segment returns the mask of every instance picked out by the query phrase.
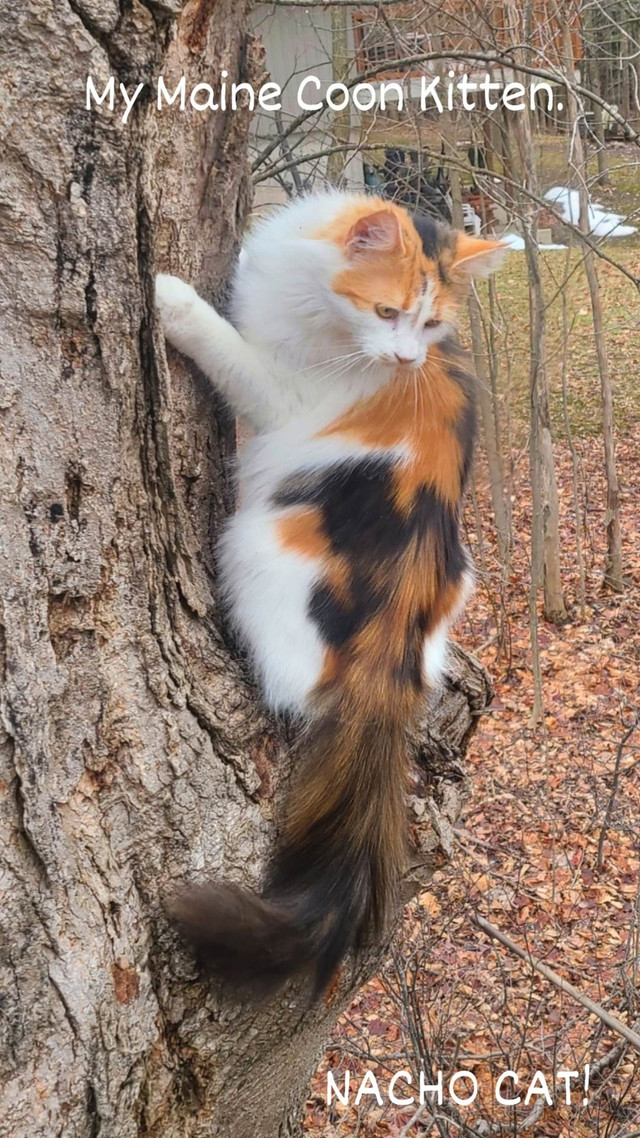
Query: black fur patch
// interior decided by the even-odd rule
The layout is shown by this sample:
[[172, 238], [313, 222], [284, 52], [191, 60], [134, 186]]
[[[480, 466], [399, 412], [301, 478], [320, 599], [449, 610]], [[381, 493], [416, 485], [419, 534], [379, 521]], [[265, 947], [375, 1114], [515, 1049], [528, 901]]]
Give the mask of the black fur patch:
[[423, 652], [425, 635], [428, 627], [429, 615], [426, 611], [421, 611], [413, 621], [407, 631], [402, 662], [398, 669], [397, 678], [401, 685], [408, 684], [416, 691], [421, 691], [423, 683]]
[[350, 600], [346, 602], [336, 596], [328, 584], [320, 584], [315, 587], [309, 601], [309, 615], [318, 628], [326, 644], [335, 649], [343, 648], [351, 639], [382, 606], [386, 598], [384, 593], [375, 587], [359, 572], [352, 586]]
[[328, 646], [338, 649], [344, 646], [379, 609], [386, 599], [374, 581], [375, 574], [381, 564], [400, 555], [409, 540], [411, 525], [397, 510], [393, 501], [393, 461], [388, 459], [367, 459], [336, 464], [320, 472], [294, 475], [281, 486], [273, 499], [276, 506], [314, 506], [320, 510], [323, 530], [329, 539], [334, 555], [346, 558], [350, 563], [350, 586], [348, 599], [339, 598], [326, 583], [318, 583], [310, 597], [309, 613]]
[[[336, 464], [321, 472], [293, 475], [279, 489], [273, 499], [276, 506], [314, 506], [320, 511], [322, 528], [330, 540], [333, 554], [349, 561], [349, 595], [345, 598], [337, 595], [326, 581], [317, 584], [310, 598], [309, 613], [326, 644], [336, 649], [342, 648], [388, 602], [387, 590], [380, 587], [381, 571], [385, 567], [393, 573], [393, 562], [400, 561], [411, 541], [425, 541], [430, 534], [440, 563], [438, 569], [442, 587], [458, 582], [467, 562], [459, 538], [456, 512], [441, 501], [433, 489], [421, 487], [409, 514], [400, 513], [394, 502], [393, 461], [388, 459], [366, 459]], [[426, 612], [422, 618], [425, 628], [430, 614]], [[408, 629], [407, 637], [413, 641], [413, 631]]]
[[334, 553], [364, 557], [369, 554], [379, 559], [393, 554], [397, 550], [399, 529], [403, 527], [403, 519], [392, 504], [394, 460], [382, 458], [366, 459], [358, 461], [345, 461], [308, 474], [295, 474], [277, 490], [273, 500], [276, 506], [314, 506], [321, 509], [324, 529], [331, 542]]
[[445, 225], [434, 220], [426, 214], [416, 213], [412, 218], [415, 227], [421, 239], [425, 255], [432, 260], [437, 260], [446, 242], [449, 230]]
[[456, 231], [450, 226], [442, 222], [435, 221], [425, 214], [417, 213], [411, 217], [422, 242], [424, 254], [436, 263], [438, 275], [441, 283], [446, 287], [451, 284], [448, 268], [455, 255]]

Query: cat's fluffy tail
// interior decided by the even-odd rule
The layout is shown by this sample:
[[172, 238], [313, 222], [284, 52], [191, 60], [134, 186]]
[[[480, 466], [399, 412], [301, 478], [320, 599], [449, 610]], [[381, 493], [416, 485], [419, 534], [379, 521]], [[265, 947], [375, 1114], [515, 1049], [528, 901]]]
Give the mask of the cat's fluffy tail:
[[360, 949], [370, 937], [380, 938], [392, 913], [405, 860], [405, 790], [408, 744], [402, 722], [344, 712], [325, 715], [309, 729], [304, 746], [306, 757], [289, 800], [284, 829], [267, 885], [261, 896], [235, 885], [215, 884], [194, 890], [173, 901], [172, 912], [196, 946], [202, 960], [227, 979], [264, 989], [276, 987], [290, 975], [309, 966], [314, 969], [316, 997], [326, 988], [341, 960], [351, 948]]

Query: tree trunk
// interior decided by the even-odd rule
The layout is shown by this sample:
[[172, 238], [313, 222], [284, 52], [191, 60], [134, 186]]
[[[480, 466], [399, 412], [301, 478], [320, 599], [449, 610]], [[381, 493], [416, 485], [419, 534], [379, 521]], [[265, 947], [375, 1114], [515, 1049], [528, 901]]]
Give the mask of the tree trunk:
[[474, 365], [478, 380], [478, 394], [491, 497], [496, 533], [500, 566], [508, 574], [512, 548], [512, 534], [507, 500], [501, 440], [498, 430], [497, 411], [493, 395], [489, 370], [486, 364], [482, 327], [482, 313], [476, 290], [469, 295], [468, 306]]
[[[270, 847], [289, 755], [228, 644], [215, 604], [214, 536], [231, 502], [225, 466], [233, 444], [232, 426], [203, 384], [172, 356], [170, 373], [152, 305], [154, 268], [176, 271], [219, 299], [251, 200], [245, 159], [249, 113], [157, 111], [152, 82], [161, 73], [172, 91], [180, 76], [217, 85], [222, 67], [232, 79], [260, 82], [261, 50], [247, 33], [245, 8], [236, 0], [64, 1], [6, 0], [0, 11], [2, 77], [10, 96], [0, 103], [3, 168], [0, 189], [1, 337], [0, 382], [0, 715], [1, 937], [0, 964], [0, 1134], [15, 1138], [286, 1137], [297, 1133], [301, 1104], [324, 1037], [356, 984], [377, 965], [375, 953], [356, 977], [348, 967], [333, 998], [310, 1013], [296, 987], [258, 1008], [231, 999], [215, 981], [205, 981], [165, 915], [163, 901], [182, 882], [219, 875], [255, 885]], [[436, 818], [435, 829], [418, 826], [422, 877], [461, 803], [460, 755], [489, 692], [483, 669], [455, 652], [448, 685], [421, 738], [424, 778], [422, 814]], [[125, 124], [120, 106], [84, 109], [87, 73], [101, 92], [111, 74], [129, 87], [148, 83]]]
[[[604, 578], [604, 585], [615, 592], [623, 592], [626, 586], [623, 568], [622, 533], [620, 510], [620, 493], [615, 453], [615, 422], [612, 387], [605, 332], [605, 321], [595, 253], [585, 242], [583, 250], [584, 262], [590, 295], [594, 335], [600, 380], [603, 412], [603, 439], [607, 493], [605, 520], [607, 544]], [[590, 232], [589, 214], [588, 163], [583, 140], [577, 127], [579, 116], [579, 106], [574, 94], [568, 86], [568, 114], [574, 128], [571, 132], [568, 157], [569, 165], [577, 174], [579, 190], [579, 231], [588, 236]], [[566, 22], [563, 26], [565, 65], [568, 76], [574, 73], [570, 32]]]
[[[348, 28], [349, 14], [346, 6], [332, 7], [330, 14], [332, 33], [331, 73], [335, 82], [346, 82], [349, 78], [350, 65]], [[351, 134], [351, 117], [350, 102], [343, 110], [332, 113], [331, 126], [332, 146], [348, 145]], [[327, 181], [336, 186], [340, 186], [348, 157], [347, 152], [336, 152], [329, 155], [327, 161]]]
[[[598, 26], [596, 14], [585, 8], [581, 21], [583, 57], [587, 75], [587, 86], [596, 96], [602, 96], [601, 81], [601, 68], [598, 53], [601, 47], [602, 33]], [[590, 105], [593, 113], [593, 133], [595, 144], [598, 173], [594, 184], [601, 186], [611, 185], [608, 170], [603, 110], [600, 102], [593, 101]], [[574, 71], [573, 53], [570, 36], [568, 42], [564, 41], [563, 53]], [[569, 101], [576, 98], [568, 88]]]
[[[532, 590], [531, 605], [535, 605], [535, 590], [543, 585], [545, 619], [559, 624], [567, 619], [560, 562], [559, 511], [550, 415], [546, 341], [546, 313], [537, 240], [537, 211], [522, 193], [520, 204], [529, 286], [530, 336], [531, 357], [530, 382], [531, 423], [529, 449], [533, 504], [532, 533]], [[518, 149], [524, 189], [539, 197], [536, 157], [529, 110], [525, 109], [522, 113], [511, 117], [510, 126], [514, 133]], [[533, 22], [533, 7], [529, 0], [524, 11], [524, 24], [518, 22], [518, 9], [510, 0], [508, 7], [514, 37], [521, 33], [521, 42], [525, 42]], [[540, 709], [536, 636], [537, 619], [532, 615], [532, 642], [534, 662], [535, 697], [533, 719], [537, 721]]]

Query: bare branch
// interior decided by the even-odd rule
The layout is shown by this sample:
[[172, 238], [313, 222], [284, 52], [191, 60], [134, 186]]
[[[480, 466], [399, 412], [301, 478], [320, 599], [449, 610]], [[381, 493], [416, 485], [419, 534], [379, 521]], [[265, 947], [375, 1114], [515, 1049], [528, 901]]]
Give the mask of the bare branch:
[[619, 742], [617, 750], [611, 791], [600, 833], [597, 852], [597, 868], [600, 873], [603, 867], [603, 849], [617, 793], [621, 771], [621, 763], [625, 745], [637, 728], [639, 720], [638, 716], [626, 731]]
[[[443, 50], [408, 56], [393, 62], [394, 71], [407, 72], [422, 64], [447, 60], [471, 61], [495, 65], [561, 85], [575, 94], [583, 96], [602, 107], [626, 131], [630, 141], [640, 145], [640, 136], [618, 110], [596, 93], [580, 84], [572, 82], [562, 71], [537, 68], [511, 58], [512, 47], [504, 51], [487, 52]], [[348, 89], [389, 72], [389, 60], [348, 80], [344, 85]], [[325, 96], [319, 108], [303, 112], [292, 120], [284, 134], [289, 135], [298, 130], [302, 124], [315, 116], [320, 115], [329, 107]], [[282, 141], [276, 137], [258, 156], [252, 166], [252, 171], [257, 170]]]
[[520, 959], [529, 964], [532, 969], [540, 974], [557, 988], [569, 995], [589, 1011], [597, 1016], [611, 1030], [622, 1036], [633, 1046], [636, 1051], [640, 1052], [640, 1035], [609, 1013], [602, 1007], [546, 965], [522, 948], [507, 935], [476, 913], [472, 919], [482, 931], [499, 942]]
[[[579, 238], [581, 243], [594, 252], [599, 258], [612, 266], [623, 275], [640, 291], [640, 276], [636, 276], [622, 264], [607, 254], [597, 240], [586, 234], [575, 224], [566, 220], [553, 203], [540, 196], [508, 175], [493, 171], [489, 174], [484, 170], [470, 166], [450, 155], [447, 159], [447, 164], [466, 172], [471, 171], [478, 180], [499, 182], [511, 189], [516, 189], [538, 207], [546, 209], [560, 223]], [[335, 146], [328, 146], [310, 154], [302, 154], [298, 157], [292, 157], [287, 163], [277, 160], [253, 178], [254, 184], [258, 184], [272, 177], [276, 177], [298, 165], [315, 162], [336, 152], [380, 152], [383, 148], [381, 143], [365, 144], [356, 141]], [[439, 154], [423, 147], [423, 153], [433, 160], [440, 160]], [[578, 261], [572, 270], [571, 275], [575, 272], [582, 261]], [[491, 196], [489, 184], [485, 191]]]

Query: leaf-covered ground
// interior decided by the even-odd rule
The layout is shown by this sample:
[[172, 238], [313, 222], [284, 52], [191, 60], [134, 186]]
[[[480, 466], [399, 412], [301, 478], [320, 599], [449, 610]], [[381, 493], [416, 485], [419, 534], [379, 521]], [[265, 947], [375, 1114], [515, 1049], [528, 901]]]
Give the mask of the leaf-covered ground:
[[[569, 415], [577, 449], [580, 526], [586, 569], [586, 607], [581, 617], [571, 457], [564, 434], [561, 388], [562, 315], [557, 296], [549, 307], [549, 363], [561, 512], [564, 581], [570, 621], [562, 627], [539, 624], [545, 715], [542, 727], [530, 728], [533, 691], [528, 605], [531, 504], [526, 443], [527, 316], [523, 258], [515, 255], [499, 284], [497, 334], [510, 357], [508, 391], [501, 375], [502, 410], [511, 416], [512, 494], [514, 549], [509, 581], [501, 584], [482, 460], [477, 464], [476, 485], [483, 534], [480, 545], [472, 508], [468, 510], [469, 538], [481, 571], [477, 591], [457, 635], [484, 660], [495, 681], [495, 698], [467, 754], [473, 793], [458, 827], [454, 859], [437, 871], [430, 888], [408, 909], [401, 938], [381, 977], [364, 989], [337, 1027], [311, 1090], [304, 1131], [314, 1138], [446, 1135], [529, 1134], [552, 1138], [633, 1138], [640, 1133], [640, 1053], [615, 1048], [620, 1038], [572, 998], [562, 993], [473, 924], [479, 913], [627, 1025], [640, 1019], [640, 888], [640, 726], [629, 735], [640, 709], [640, 313], [634, 288], [608, 265], [599, 265], [607, 315], [607, 336], [620, 432], [617, 453], [621, 486], [627, 590], [620, 596], [603, 592], [605, 497], [597, 372], [584, 274], [579, 267], [567, 287], [570, 335], [566, 364]], [[386, 1097], [390, 1077], [406, 1069], [416, 1078], [420, 1069], [444, 1072], [444, 1105], [419, 1113], [419, 1105], [393, 1106]], [[497, 1104], [494, 1094], [496, 1076], [508, 1069], [518, 1071], [523, 1097], [537, 1069], [543, 1072], [555, 1105], [546, 1107], [540, 1094], [512, 1108]], [[452, 1110], [446, 1087], [452, 1071], [472, 1070], [480, 1088], [474, 1104]], [[342, 1087], [347, 1068], [352, 1074], [349, 1106], [326, 1102], [328, 1068]], [[639, 240], [606, 246], [636, 273], [640, 265]], [[553, 1081], [561, 1068], [578, 1071], [570, 1107]], [[383, 1105], [370, 1092], [354, 1103], [360, 1080], [368, 1069], [377, 1078]], [[496, 645], [496, 613], [503, 604], [508, 634], [500, 656]], [[547, 270], [547, 288], [565, 272], [556, 259]], [[586, 1063], [592, 1070], [586, 1097], [583, 1082]], [[396, 1096], [412, 1094], [401, 1081]], [[506, 1083], [503, 1095], [518, 1094]]]

